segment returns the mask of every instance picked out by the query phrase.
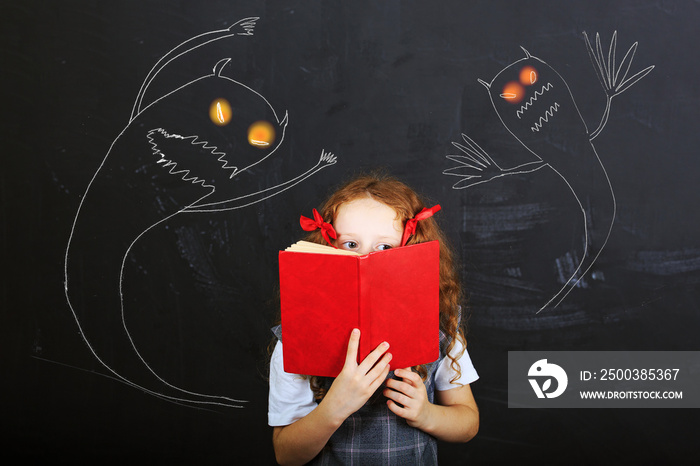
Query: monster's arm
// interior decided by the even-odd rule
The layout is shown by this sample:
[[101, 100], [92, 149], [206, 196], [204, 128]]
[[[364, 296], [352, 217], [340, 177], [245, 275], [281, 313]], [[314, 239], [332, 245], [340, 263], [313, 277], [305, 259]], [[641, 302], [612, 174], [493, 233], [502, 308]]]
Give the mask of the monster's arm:
[[162, 70], [173, 62], [181, 59], [189, 53], [201, 47], [219, 40], [235, 36], [252, 36], [255, 25], [259, 17], [250, 17], [238, 21], [226, 29], [208, 32], [189, 39], [173, 49], [159, 60], [150, 71], [142, 84], [133, 107], [131, 116], [129, 121], [134, 120], [146, 105], [144, 102], [145, 95], [149, 88]]
[[[262, 190], [223, 201], [207, 204], [206, 203], [194, 205], [184, 210], [186, 212], [202, 212], [215, 211], [232, 210], [248, 206], [272, 197], [294, 186], [322, 169], [327, 167], [336, 163], [337, 159], [332, 153], [322, 150], [318, 163], [308, 170], [294, 178], [280, 184]], [[202, 202], [206, 202], [205, 198]]]
[[453, 185], [453, 189], [462, 189], [489, 181], [503, 176], [527, 173], [533, 172], [547, 165], [540, 160], [526, 163], [512, 168], [504, 169], [499, 166], [483, 149], [470, 138], [464, 134], [461, 134], [465, 144], [455, 142], [451, 143], [465, 155], [448, 155], [445, 157], [459, 164], [457, 166], [444, 170], [443, 174], [462, 178]]
[[585, 37], [588, 53], [594, 67], [595, 72], [603, 87], [606, 93], [606, 105], [598, 128], [590, 134], [589, 138], [591, 141], [597, 137], [603, 129], [608, 121], [612, 98], [622, 93], [644, 77], [654, 68], [654, 65], [648, 67], [627, 78], [637, 47], [638, 43], [636, 42], [631, 46], [617, 68], [615, 55], [617, 38], [617, 31], [614, 31], [608, 53], [606, 58], [601, 45], [599, 34], [596, 34], [596, 49], [594, 50], [585, 32], [583, 33]]

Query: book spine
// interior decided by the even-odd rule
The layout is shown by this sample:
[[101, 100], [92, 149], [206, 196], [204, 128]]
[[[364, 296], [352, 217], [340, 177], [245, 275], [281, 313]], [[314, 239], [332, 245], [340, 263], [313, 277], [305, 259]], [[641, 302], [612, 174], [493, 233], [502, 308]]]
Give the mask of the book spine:
[[362, 361], [371, 352], [372, 348], [373, 338], [371, 332], [371, 296], [370, 294], [372, 289], [370, 281], [371, 274], [368, 272], [371, 265], [371, 256], [366, 255], [358, 258], [357, 262], [358, 264], [358, 320], [361, 333], [360, 343], [358, 357], [358, 363]]

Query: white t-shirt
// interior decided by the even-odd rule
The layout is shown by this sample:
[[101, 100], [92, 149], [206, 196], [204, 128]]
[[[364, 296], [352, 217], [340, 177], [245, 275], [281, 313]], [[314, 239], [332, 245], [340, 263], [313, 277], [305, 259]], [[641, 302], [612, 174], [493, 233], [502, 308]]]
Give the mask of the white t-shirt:
[[[310, 387], [310, 381], [298, 375], [285, 372], [283, 368], [283, 350], [282, 343], [278, 341], [272, 354], [270, 368], [270, 384], [268, 411], [268, 425], [273, 426], [286, 426], [310, 413], [317, 405], [313, 398], [313, 393]], [[458, 361], [460, 365], [461, 376], [451, 384], [450, 379], [456, 374], [451, 365], [451, 360], [447, 356], [440, 361], [435, 377], [435, 390], [443, 391], [469, 384], [479, 378], [466, 349]], [[449, 354], [458, 354], [462, 348], [462, 344], [458, 340]]]

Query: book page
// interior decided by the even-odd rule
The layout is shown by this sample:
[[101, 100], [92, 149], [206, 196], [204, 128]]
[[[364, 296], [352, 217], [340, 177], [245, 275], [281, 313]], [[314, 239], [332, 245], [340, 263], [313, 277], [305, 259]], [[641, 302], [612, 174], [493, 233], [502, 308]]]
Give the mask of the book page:
[[341, 255], [349, 255], [360, 256], [356, 252], [343, 249], [337, 249], [330, 246], [306, 241], [298, 241], [285, 249], [285, 251], [298, 252], [322, 254]]

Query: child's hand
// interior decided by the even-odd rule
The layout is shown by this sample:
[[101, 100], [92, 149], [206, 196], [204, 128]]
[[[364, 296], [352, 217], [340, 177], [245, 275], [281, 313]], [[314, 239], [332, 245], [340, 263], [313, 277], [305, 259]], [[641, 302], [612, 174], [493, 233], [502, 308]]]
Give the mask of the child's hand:
[[385, 342], [381, 344], [374, 350], [358, 365], [357, 356], [359, 346], [360, 330], [354, 329], [349, 340], [345, 363], [343, 368], [338, 376], [333, 382], [323, 401], [328, 404], [341, 422], [361, 408], [385, 380], [389, 372], [389, 362], [393, 356], [389, 353], [383, 354], [389, 349], [389, 344]]
[[389, 399], [387, 402], [388, 408], [398, 416], [404, 418], [410, 426], [422, 429], [427, 425], [431, 403], [429, 402], [425, 386], [420, 376], [409, 368], [395, 370], [394, 374], [404, 380], [388, 379], [386, 382], [387, 389], [384, 390], [384, 395]]

